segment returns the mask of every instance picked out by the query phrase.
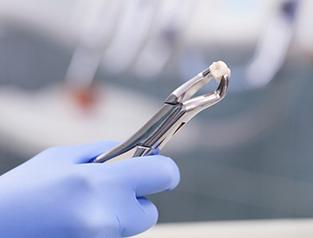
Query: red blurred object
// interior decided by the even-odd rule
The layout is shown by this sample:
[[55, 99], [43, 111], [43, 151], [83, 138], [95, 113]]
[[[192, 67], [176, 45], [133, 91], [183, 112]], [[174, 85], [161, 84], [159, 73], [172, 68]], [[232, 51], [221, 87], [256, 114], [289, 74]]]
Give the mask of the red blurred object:
[[98, 101], [98, 91], [95, 84], [93, 84], [87, 87], [74, 87], [68, 88], [68, 89], [70, 96], [74, 102], [81, 110], [85, 112], [89, 112], [93, 110], [93, 109], [96, 105]]

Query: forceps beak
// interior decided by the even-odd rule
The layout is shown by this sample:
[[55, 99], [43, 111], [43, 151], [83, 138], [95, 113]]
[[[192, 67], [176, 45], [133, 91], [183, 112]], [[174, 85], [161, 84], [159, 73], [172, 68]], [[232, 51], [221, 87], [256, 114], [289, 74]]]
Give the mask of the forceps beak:
[[[172, 92], [166, 100], [165, 102], [169, 104], [175, 104], [179, 103], [183, 104], [186, 112], [195, 111], [199, 112], [213, 105], [222, 100], [225, 96], [227, 92], [228, 88], [230, 74], [230, 70], [226, 64], [222, 61], [218, 61], [212, 63], [207, 69], [201, 72], [193, 78], [182, 85]], [[210, 92], [204, 95], [199, 96], [194, 98], [190, 98], [198, 91], [213, 79], [220, 82], [217, 88], [214, 92]]]

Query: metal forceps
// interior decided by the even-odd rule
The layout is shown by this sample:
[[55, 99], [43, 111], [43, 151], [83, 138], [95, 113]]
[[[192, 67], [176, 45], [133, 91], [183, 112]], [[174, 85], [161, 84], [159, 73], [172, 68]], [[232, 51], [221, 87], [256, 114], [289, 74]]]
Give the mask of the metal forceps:
[[[114, 148], [110, 151], [100, 155], [93, 161], [100, 163], [113, 159], [120, 159], [134, 157], [138, 157], [152, 154], [163, 148], [166, 143], [190, 120], [201, 111], [217, 103], [223, 99], [227, 93], [230, 74], [230, 70], [224, 62], [218, 61], [210, 65], [210, 67], [200, 73], [176, 89], [168, 96], [164, 102], [164, 104], [156, 114], [140, 129], [136, 133], [123, 143]], [[215, 79], [220, 82], [217, 88], [214, 92], [192, 98], [192, 96], [212, 79]]]

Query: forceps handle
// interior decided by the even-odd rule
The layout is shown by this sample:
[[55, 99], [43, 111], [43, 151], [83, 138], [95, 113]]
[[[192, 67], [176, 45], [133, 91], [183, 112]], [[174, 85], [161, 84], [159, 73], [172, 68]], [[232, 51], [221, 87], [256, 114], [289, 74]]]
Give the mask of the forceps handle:
[[171, 133], [171, 129], [176, 122], [179, 117], [183, 114], [182, 104], [169, 104], [165, 103], [157, 113], [141, 128], [132, 136], [130, 138], [107, 153], [102, 154], [95, 159], [94, 162], [102, 163], [111, 159], [115, 158], [128, 156], [128, 158], [148, 155], [153, 150], [162, 148], [170, 138], [169, 133]]

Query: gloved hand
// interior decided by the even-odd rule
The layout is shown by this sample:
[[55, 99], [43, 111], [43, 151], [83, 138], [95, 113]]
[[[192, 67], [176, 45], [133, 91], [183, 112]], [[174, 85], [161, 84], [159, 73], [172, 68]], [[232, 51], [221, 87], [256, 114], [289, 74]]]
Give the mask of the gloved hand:
[[39, 154], [29, 161], [1, 176], [0, 177], [0, 238], [78, 238], [82, 237], [87, 238], [114, 238], [134, 235], [144, 231], [152, 226], [157, 222], [158, 214], [156, 207], [143, 196], [172, 189], [179, 183], [179, 172], [177, 167], [171, 159], [158, 155], [130, 159], [108, 163], [99, 164], [87, 162], [116, 144], [107, 142], [97, 144], [67, 147], [51, 148]]

